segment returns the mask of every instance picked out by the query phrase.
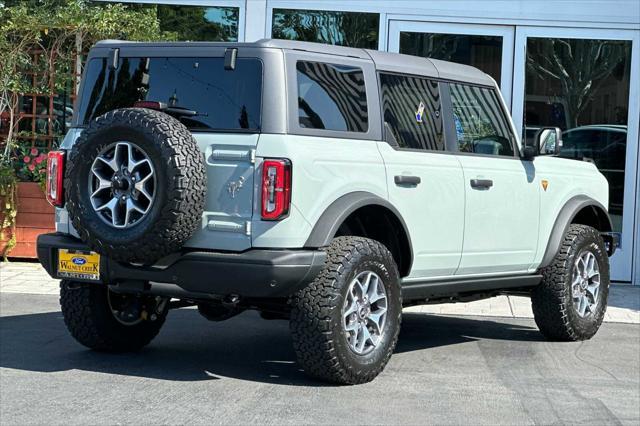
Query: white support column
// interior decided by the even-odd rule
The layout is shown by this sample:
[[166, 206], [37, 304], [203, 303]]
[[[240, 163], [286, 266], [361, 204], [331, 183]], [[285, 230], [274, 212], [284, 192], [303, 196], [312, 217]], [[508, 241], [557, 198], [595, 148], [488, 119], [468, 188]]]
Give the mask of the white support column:
[[267, 24], [266, 26], [267, 19], [271, 19], [271, 16], [267, 17], [267, 0], [246, 0], [245, 15], [245, 34], [244, 41], [249, 42], [257, 41], [257, 40], [270, 37], [270, 34], [266, 34]]

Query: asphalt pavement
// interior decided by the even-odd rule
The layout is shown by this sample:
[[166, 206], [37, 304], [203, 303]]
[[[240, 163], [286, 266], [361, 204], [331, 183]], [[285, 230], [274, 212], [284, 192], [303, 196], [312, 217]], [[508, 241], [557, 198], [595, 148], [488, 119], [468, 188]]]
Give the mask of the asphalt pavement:
[[193, 309], [172, 310], [160, 335], [146, 348], [135, 354], [113, 355], [91, 352], [75, 342], [65, 329], [56, 296], [1, 293], [0, 298], [0, 424], [170, 424], [179, 423], [248, 424], [622, 424], [637, 425], [640, 421], [640, 324], [606, 323], [591, 341], [575, 343], [556, 343], [543, 340], [531, 319], [443, 316], [406, 312], [398, 347], [385, 371], [370, 384], [343, 387], [327, 385], [308, 379], [295, 363], [286, 321], [265, 321], [251, 311], [222, 323], [207, 322]]

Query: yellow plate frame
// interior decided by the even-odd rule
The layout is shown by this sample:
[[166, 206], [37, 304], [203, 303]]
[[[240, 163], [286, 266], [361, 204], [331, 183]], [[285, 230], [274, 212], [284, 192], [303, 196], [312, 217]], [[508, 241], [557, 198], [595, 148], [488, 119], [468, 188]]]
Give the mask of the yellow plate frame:
[[76, 279], [94, 281], [100, 281], [100, 255], [96, 252], [62, 249], [58, 249], [57, 275], [62, 278]]

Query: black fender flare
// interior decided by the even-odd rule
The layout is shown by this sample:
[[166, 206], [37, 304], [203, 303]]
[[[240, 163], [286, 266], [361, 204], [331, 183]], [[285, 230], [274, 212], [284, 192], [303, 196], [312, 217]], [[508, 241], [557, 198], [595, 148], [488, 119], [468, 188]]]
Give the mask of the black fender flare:
[[561, 209], [556, 219], [551, 232], [544, 255], [539, 267], [543, 268], [550, 264], [558, 252], [565, 234], [573, 220], [576, 216], [583, 208], [591, 206], [603, 212], [607, 222], [608, 229], [598, 230], [601, 232], [609, 232], [613, 229], [611, 221], [606, 208], [599, 202], [585, 195], [578, 195], [568, 200]]
[[370, 205], [375, 205], [385, 207], [393, 213], [402, 225], [409, 244], [410, 257], [409, 270], [413, 260], [413, 251], [410, 234], [407, 225], [399, 211], [388, 201], [374, 194], [363, 191], [356, 191], [341, 196], [328, 206], [316, 222], [309, 236], [304, 245], [305, 248], [316, 248], [328, 246], [341, 225], [349, 216], [352, 213], [358, 209]]

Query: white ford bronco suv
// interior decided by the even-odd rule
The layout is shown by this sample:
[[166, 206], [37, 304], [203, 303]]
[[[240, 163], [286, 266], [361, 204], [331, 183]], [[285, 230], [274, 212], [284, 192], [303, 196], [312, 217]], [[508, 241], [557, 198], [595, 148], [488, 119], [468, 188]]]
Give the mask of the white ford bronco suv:
[[48, 155], [47, 195], [56, 208], [56, 232], [39, 236], [37, 249], [40, 261], [52, 277], [61, 278], [61, 308], [67, 327], [76, 340], [92, 349], [115, 352], [140, 349], [157, 335], [170, 309], [194, 305], [205, 318], [218, 322], [251, 308], [267, 319], [289, 319], [297, 361], [309, 375], [332, 382], [350, 384], [369, 382], [381, 372], [397, 344], [403, 306], [474, 300], [502, 294], [530, 295], [538, 329], [551, 340], [576, 340], [592, 338], [604, 318], [609, 286], [609, 259], [617, 244], [607, 212], [609, 185], [593, 164], [555, 157], [562, 143], [559, 128], [539, 129], [535, 147], [522, 146], [495, 81], [475, 68], [440, 61], [383, 52], [290, 41], [263, 40], [253, 43], [146, 43], [103, 41], [91, 50], [83, 76], [73, 126], [58, 150]]

